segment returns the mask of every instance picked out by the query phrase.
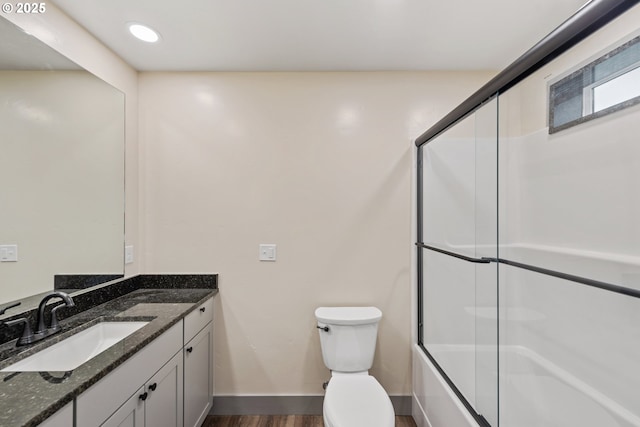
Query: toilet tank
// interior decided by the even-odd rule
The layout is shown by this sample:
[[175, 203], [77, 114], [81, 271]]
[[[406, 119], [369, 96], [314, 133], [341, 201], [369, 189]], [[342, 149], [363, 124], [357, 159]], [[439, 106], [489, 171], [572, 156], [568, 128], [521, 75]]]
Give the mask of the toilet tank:
[[377, 335], [378, 324], [382, 316], [382, 312], [377, 307], [318, 307], [315, 312], [324, 362], [330, 370], [340, 372], [357, 372], [369, 370], [373, 364]]

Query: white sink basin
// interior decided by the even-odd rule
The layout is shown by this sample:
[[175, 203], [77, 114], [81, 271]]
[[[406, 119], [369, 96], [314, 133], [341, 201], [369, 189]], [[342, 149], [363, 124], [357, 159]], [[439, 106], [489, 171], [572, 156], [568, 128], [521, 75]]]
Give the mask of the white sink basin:
[[124, 322], [102, 322], [82, 331], [38, 352], [3, 369], [0, 372], [17, 372], [33, 371], [37, 372], [56, 371], [69, 371], [76, 368], [146, 325], [149, 322]]

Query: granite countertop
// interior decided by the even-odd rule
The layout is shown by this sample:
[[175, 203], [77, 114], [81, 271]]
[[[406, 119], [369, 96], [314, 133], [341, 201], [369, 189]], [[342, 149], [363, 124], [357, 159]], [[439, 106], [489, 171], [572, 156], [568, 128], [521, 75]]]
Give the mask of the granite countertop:
[[39, 424], [132, 356], [143, 347], [179, 321], [186, 315], [209, 298], [218, 293], [217, 289], [139, 289], [71, 317], [60, 322], [63, 331], [38, 343], [23, 347], [15, 347], [15, 341], [0, 346], [0, 370], [83, 329], [101, 321], [148, 321], [148, 324], [79, 367], [70, 372], [0, 372], [0, 426], [34, 426]]

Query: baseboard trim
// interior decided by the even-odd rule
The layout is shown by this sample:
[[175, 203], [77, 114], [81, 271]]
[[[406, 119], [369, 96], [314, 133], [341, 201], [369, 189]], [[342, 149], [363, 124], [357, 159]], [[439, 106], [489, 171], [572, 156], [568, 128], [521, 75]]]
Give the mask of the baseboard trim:
[[404, 396], [398, 396], [390, 396], [394, 409], [396, 416], [412, 416], [412, 396], [408, 395]]
[[[210, 412], [211, 415], [322, 415], [323, 395], [315, 396], [215, 396], [212, 408]], [[412, 396], [390, 396], [396, 415], [401, 416], [407, 416], [412, 415]]]
[[323, 396], [214, 396], [214, 402], [210, 414], [215, 415], [322, 415]]

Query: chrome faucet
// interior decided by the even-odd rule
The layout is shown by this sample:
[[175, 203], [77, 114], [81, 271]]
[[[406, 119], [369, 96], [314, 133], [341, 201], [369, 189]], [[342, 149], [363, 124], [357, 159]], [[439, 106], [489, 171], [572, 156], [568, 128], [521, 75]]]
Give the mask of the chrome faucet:
[[[18, 339], [17, 346], [34, 343], [41, 340], [57, 332], [61, 329], [58, 322], [56, 312], [63, 307], [71, 307], [75, 305], [72, 298], [66, 293], [58, 291], [46, 295], [39, 304], [36, 323], [37, 327], [36, 331], [32, 332], [29, 322], [27, 317], [4, 322], [6, 325], [10, 326], [23, 323], [24, 327], [21, 338]], [[48, 301], [53, 298], [61, 298], [65, 304], [60, 304], [54, 307], [51, 311], [51, 321], [48, 329], [45, 325], [45, 308]]]

